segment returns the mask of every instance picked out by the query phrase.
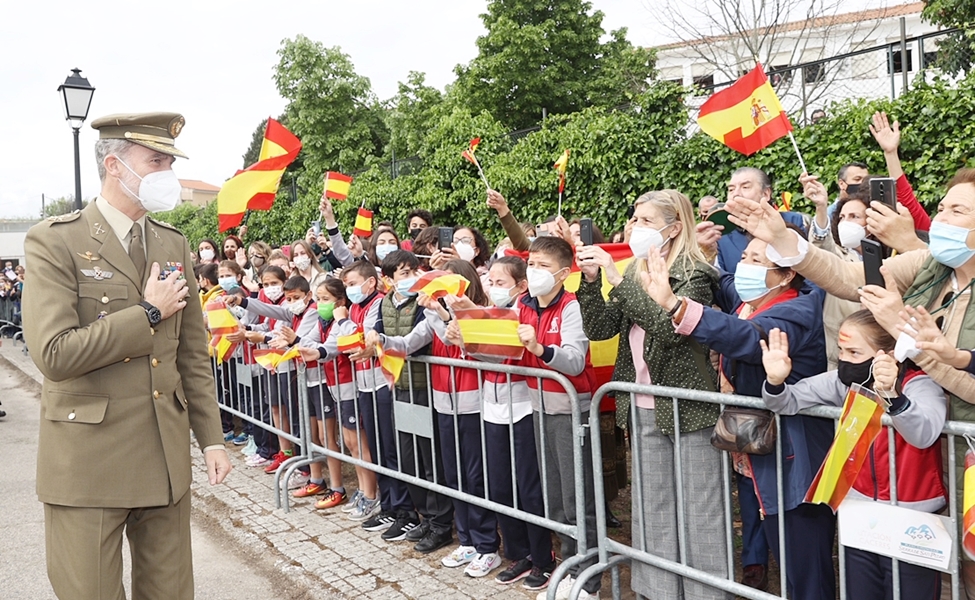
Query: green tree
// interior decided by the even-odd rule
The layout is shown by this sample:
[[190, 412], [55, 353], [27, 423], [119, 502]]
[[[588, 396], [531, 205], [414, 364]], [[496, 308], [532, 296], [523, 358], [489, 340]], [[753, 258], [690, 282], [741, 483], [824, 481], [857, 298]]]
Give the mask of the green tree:
[[962, 30], [938, 41], [938, 66], [948, 73], [953, 75], [963, 72], [968, 72], [975, 63], [975, 4], [970, 0], [926, 0], [922, 15], [926, 21], [949, 28], [958, 28]]
[[[41, 216], [43, 218], [68, 214], [75, 210], [75, 203], [73, 194], [53, 199], [46, 199]], [[82, 206], [86, 206], [90, 200], [88, 199], [82, 199]]]
[[246, 168], [257, 162], [260, 156], [260, 152], [264, 139], [264, 135], [268, 120], [264, 118], [253, 133], [251, 142], [247, 150], [242, 157], [243, 162], [242, 169]]
[[401, 159], [418, 154], [427, 134], [436, 126], [444, 105], [444, 96], [441, 91], [425, 83], [425, 74], [419, 72], [411, 71], [408, 76], [406, 84], [400, 81], [397, 94], [389, 101], [390, 107], [386, 114], [386, 123], [390, 133], [389, 150]]
[[650, 51], [634, 48], [625, 39], [625, 29], [613, 32], [609, 41], [601, 43], [603, 12], [592, 10], [592, 4], [584, 0], [494, 0], [489, 4], [487, 14], [480, 15], [489, 33], [477, 39], [479, 55], [468, 64], [456, 66], [455, 100], [476, 113], [486, 110], [508, 127], [519, 129], [534, 125], [541, 119], [543, 108], [550, 114], [571, 113], [590, 106], [613, 106], [626, 101], [629, 92], [645, 90], [646, 81], [654, 74], [654, 56]]

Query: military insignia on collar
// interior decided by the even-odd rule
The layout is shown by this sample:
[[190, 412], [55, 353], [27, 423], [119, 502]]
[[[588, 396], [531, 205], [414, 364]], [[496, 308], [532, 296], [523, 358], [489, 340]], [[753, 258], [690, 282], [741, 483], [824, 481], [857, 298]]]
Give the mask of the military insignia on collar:
[[101, 224], [97, 222], [93, 224], [93, 226], [95, 235], [100, 235], [104, 234], [106, 230], [102, 228]]
[[77, 253], [78, 256], [86, 260], [90, 263], [93, 261], [100, 260], [100, 257], [96, 255], [89, 251], [84, 252], [86, 253]]
[[97, 281], [99, 281], [112, 278], [114, 273], [110, 271], [106, 271], [101, 269], [100, 267], [95, 266], [91, 269], [82, 269], [81, 271], [84, 276], [90, 277]]

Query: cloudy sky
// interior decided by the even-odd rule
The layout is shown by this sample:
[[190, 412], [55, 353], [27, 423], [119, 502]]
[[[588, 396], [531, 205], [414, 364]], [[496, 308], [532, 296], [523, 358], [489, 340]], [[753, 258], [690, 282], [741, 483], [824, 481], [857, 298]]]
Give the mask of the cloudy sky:
[[[187, 124], [177, 143], [191, 158], [176, 163], [177, 176], [220, 184], [238, 169], [254, 128], [266, 116], [279, 114], [285, 106], [275, 89], [271, 74], [281, 40], [301, 33], [328, 46], [338, 45], [352, 58], [358, 72], [370, 78], [375, 93], [382, 99], [391, 97], [410, 70], [427, 72], [427, 82], [440, 88], [453, 80], [453, 67], [476, 56], [475, 39], [485, 31], [479, 17], [488, 3], [484, 0], [302, 0], [274, 3], [246, 0], [172, 0], [161, 3], [98, 0], [90, 3], [37, 0], [6, 4], [0, 26], [0, 114], [4, 120], [0, 159], [0, 217], [38, 215], [42, 193], [51, 198], [74, 194], [72, 130], [64, 120], [63, 103], [57, 89], [71, 69], [78, 66], [96, 89], [88, 121], [81, 131], [82, 197], [94, 196], [99, 189], [92, 149], [97, 134], [88, 125], [94, 117], [117, 112], [172, 111], [184, 113]], [[592, 0], [594, 7], [605, 12], [605, 30], [627, 26], [632, 43], [654, 45], [654, 19], [642, 0]]]

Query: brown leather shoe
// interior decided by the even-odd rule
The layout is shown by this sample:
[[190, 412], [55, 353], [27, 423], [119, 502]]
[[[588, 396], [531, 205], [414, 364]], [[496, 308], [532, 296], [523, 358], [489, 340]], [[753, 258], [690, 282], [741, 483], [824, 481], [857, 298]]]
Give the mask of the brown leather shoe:
[[743, 575], [741, 583], [746, 586], [763, 591], [766, 591], [768, 583], [768, 576], [766, 567], [762, 565], [748, 565], [743, 568]]

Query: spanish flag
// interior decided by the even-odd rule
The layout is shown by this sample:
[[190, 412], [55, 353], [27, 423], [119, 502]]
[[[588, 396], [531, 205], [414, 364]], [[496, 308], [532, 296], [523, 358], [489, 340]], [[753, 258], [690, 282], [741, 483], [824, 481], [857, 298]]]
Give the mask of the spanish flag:
[[517, 360], [522, 358], [525, 349], [518, 335], [519, 315], [517, 310], [506, 308], [478, 308], [474, 309], [454, 310], [466, 351], [505, 359], [511, 358]]
[[701, 106], [697, 122], [702, 131], [740, 153], [749, 156], [762, 149], [791, 132], [792, 126], [760, 64], [755, 69], [743, 76], [729, 88], [714, 94]]
[[223, 184], [217, 196], [219, 231], [222, 232], [240, 225], [246, 210], [268, 210], [272, 207], [281, 178], [285, 170], [296, 158], [302, 146], [300, 140], [278, 122], [269, 118], [267, 124], [258, 162], [238, 172]]
[[451, 295], [459, 297], [464, 295], [469, 285], [469, 281], [460, 275], [454, 274], [439, 270], [434, 270], [426, 273], [420, 277], [414, 285], [410, 288], [409, 292], [422, 293], [434, 299], [438, 299], [447, 295]]
[[478, 137], [470, 141], [468, 149], [462, 152], [462, 157], [464, 158], [479, 168], [480, 166], [475, 155], [476, 149], [480, 143], [480, 138]]
[[559, 183], [558, 190], [560, 194], [564, 191], [566, 178], [567, 166], [569, 155], [569, 151], [567, 148], [555, 163], [554, 162], [553, 168], [557, 170], [559, 179]]
[[253, 355], [256, 362], [266, 369], [273, 373], [282, 364], [289, 360], [295, 359], [299, 357], [300, 353], [297, 346], [293, 346], [287, 349], [255, 349]]
[[353, 234], [360, 238], [367, 238], [371, 236], [372, 232], [372, 222], [373, 212], [364, 208], [359, 208], [357, 214], [354, 226]]
[[227, 308], [223, 297], [217, 297], [207, 302], [205, 307], [207, 316], [207, 327], [212, 337], [209, 344], [212, 349], [211, 353], [219, 363], [225, 362], [236, 349], [239, 344], [225, 339], [227, 334], [236, 333], [239, 329], [239, 323]]
[[387, 380], [390, 387], [394, 386], [400, 376], [405, 363], [406, 358], [405, 354], [395, 350], [384, 350], [381, 344], [376, 344], [377, 361], [383, 374]]
[[838, 428], [831, 448], [806, 494], [804, 501], [810, 503], [827, 503], [835, 513], [854, 483], [874, 441], [882, 431], [881, 418], [884, 411], [873, 392], [859, 386], [853, 386], [847, 394]]
[[963, 496], [963, 536], [962, 545], [969, 558], [975, 558], [975, 452], [970, 448], [966, 451], [965, 458], [965, 462]]
[[354, 333], [337, 337], [337, 347], [339, 352], [344, 353], [365, 348], [363, 331], [358, 328]]
[[347, 198], [351, 186], [352, 178], [353, 177], [336, 172], [326, 172], [324, 184], [324, 194], [327, 198], [342, 201]]

